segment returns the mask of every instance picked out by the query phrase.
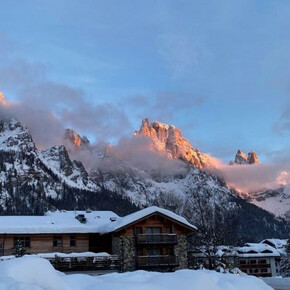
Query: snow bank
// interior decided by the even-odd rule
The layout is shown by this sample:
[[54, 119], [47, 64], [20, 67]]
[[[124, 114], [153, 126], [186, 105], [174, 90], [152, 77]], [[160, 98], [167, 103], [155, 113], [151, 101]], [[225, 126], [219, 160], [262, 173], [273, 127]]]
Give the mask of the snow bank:
[[70, 289], [66, 285], [61, 276], [52, 266], [48, 260], [43, 259], [35, 257], [24, 257], [1, 262], [0, 263], [0, 289], [12, 289], [27, 290], [33, 289], [60, 290], [66, 290]]
[[242, 290], [246, 289], [265, 290], [273, 289], [257, 278], [248, 276], [241, 276], [230, 274], [221, 274], [216, 272], [205, 270], [181, 270], [174, 273], [162, 273], [141, 271], [131, 272], [121, 274], [117, 273], [94, 277], [80, 274], [68, 275], [61, 274], [53, 269], [49, 262], [43, 259], [34, 257], [24, 257], [6, 261], [0, 262], [0, 290], [8, 289], [19, 290], [37, 290], [41, 289], [52, 290], [90, 290], [94, 289], [103, 290], [175, 290], [182, 287], [182, 290], [206, 289], [207, 290]]
[[273, 289], [268, 286], [261, 280], [257, 278], [249, 276], [243, 277], [231, 274], [223, 274], [206, 270], [181, 270], [173, 273], [162, 273], [141, 271], [131, 272], [120, 274], [115, 273], [97, 277], [91, 277], [88, 279], [82, 275], [74, 275], [63, 277], [70, 289], [75, 290], [88, 290], [92, 289], [113, 290], [117, 289], [120, 290], [174, 290], [182, 288], [182, 290], [199, 290], [203, 289], [210, 290], [243, 290], [247, 289], [264, 290]]

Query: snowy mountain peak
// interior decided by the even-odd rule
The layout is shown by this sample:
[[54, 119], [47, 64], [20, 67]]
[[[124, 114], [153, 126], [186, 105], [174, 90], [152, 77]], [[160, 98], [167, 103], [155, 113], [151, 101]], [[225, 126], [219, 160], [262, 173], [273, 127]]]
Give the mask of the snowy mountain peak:
[[256, 153], [253, 151], [249, 152], [247, 156], [242, 150], [238, 149], [238, 150], [235, 157], [235, 161], [230, 163], [233, 164], [241, 164], [239, 165], [248, 164], [255, 164], [259, 163], [259, 160]]
[[36, 148], [31, 135], [29, 131], [25, 128], [15, 119], [10, 119], [12, 120], [1, 120], [0, 123], [0, 149], [4, 151], [25, 151], [27, 152], [36, 150]]
[[257, 155], [254, 151], [252, 151], [248, 153], [248, 158], [247, 160], [248, 164], [255, 164], [259, 163], [259, 161]]
[[0, 91], [0, 104], [4, 106], [7, 105], [7, 102], [3, 93], [3, 92]]
[[71, 129], [66, 129], [64, 138], [66, 143], [70, 144], [68, 145], [74, 145], [72, 146], [76, 149], [88, 149], [90, 146], [90, 142], [86, 136], [81, 137], [80, 135], [73, 130]]
[[174, 126], [162, 123], [158, 121], [151, 123], [148, 118], [147, 118], [142, 121], [142, 124], [139, 131], [135, 131], [135, 136], [143, 136], [151, 138], [154, 142], [153, 151], [166, 153], [170, 159], [179, 159], [198, 167], [202, 167], [210, 165], [210, 161], [208, 156], [201, 153], [198, 149], [194, 149], [189, 141], [183, 137], [180, 130]]

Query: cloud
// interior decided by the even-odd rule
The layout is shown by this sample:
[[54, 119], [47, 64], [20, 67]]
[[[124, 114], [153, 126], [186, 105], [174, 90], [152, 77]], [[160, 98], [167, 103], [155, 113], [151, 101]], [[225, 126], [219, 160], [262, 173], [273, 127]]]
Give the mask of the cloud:
[[31, 63], [23, 59], [16, 58], [13, 53], [9, 52], [8, 45], [6, 40], [0, 39], [0, 91], [8, 91], [17, 101], [13, 103], [3, 99], [10, 106], [1, 103], [0, 111], [2, 116], [8, 116], [19, 119], [23, 124], [29, 128], [38, 147], [46, 147], [54, 144], [58, 144], [62, 138], [65, 127], [71, 127], [83, 134], [89, 134], [98, 138], [106, 139], [117, 138], [134, 130], [127, 116], [121, 108], [121, 107], [111, 103], [104, 103], [96, 104], [91, 102], [86, 94], [82, 89], [69, 86], [63, 83], [55, 82], [49, 80], [47, 68], [43, 63]]
[[[145, 117], [148, 117], [152, 120], [157, 120], [170, 123], [173, 120], [179, 115], [189, 113], [201, 106], [206, 102], [206, 98], [203, 96], [191, 94], [183, 92], [179, 92], [161, 91], [152, 96], [149, 97], [141, 95], [127, 98], [122, 102], [124, 109], [132, 115], [135, 115], [135, 118], [139, 121]], [[192, 129], [193, 124], [191, 124]]]
[[131, 169], [127, 171], [128, 173], [132, 170], [137, 169], [141, 170], [151, 175], [156, 174], [163, 177], [169, 177], [173, 175], [178, 175], [186, 173], [186, 164], [183, 162], [178, 160], [170, 159], [165, 154], [159, 153], [154, 152], [149, 149], [154, 141], [148, 137], [138, 136], [133, 136], [131, 137], [125, 137], [121, 138], [116, 146], [112, 147], [108, 153], [107, 152], [107, 157], [94, 163], [96, 168], [102, 170], [111, 172], [115, 170], [119, 170], [119, 164], [122, 168], [127, 167]]
[[231, 165], [223, 163], [222, 161], [216, 158], [212, 158], [215, 168], [209, 170], [213, 173], [222, 175], [226, 181], [229, 186], [234, 188], [243, 192], [252, 192], [264, 190], [266, 188], [271, 188], [275, 189], [282, 185], [290, 184], [290, 162], [287, 160], [280, 162], [260, 164], [244, 165]]
[[3, 95], [0, 95], [0, 113], [1, 119], [7, 119], [16, 118], [24, 125], [29, 128], [30, 131], [39, 148], [42, 148], [54, 145], [60, 145], [62, 142], [64, 127], [62, 123], [54, 117], [54, 116], [50, 111], [32, 106], [31, 104], [27, 104], [19, 102], [11, 102], [6, 100]]

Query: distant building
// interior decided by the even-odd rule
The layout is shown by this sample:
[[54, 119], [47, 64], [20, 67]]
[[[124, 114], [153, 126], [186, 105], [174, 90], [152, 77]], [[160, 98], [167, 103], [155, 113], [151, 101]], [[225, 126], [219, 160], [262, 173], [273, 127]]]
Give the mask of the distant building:
[[189, 264], [191, 267], [201, 265], [207, 269], [209, 265], [209, 259], [214, 259], [226, 265], [231, 265], [238, 268], [245, 273], [249, 275], [257, 276], [262, 277], [271, 277], [280, 275], [280, 265], [282, 246], [284, 242], [281, 240], [275, 239], [277, 245], [281, 245], [280, 252], [275, 248], [264, 241], [268, 241], [270, 240], [265, 240], [260, 243], [247, 243], [242, 247], [218, 246], [216, 252], [213, 251], [211, 258], [206, 254], [202, 247], [196, 249], [189, 252]]
[[271, 277], [280, 275], [280, 253], [274, 248], [268, 245], [261, 243], [248, 243], [243, 247], [237, 247], [237, 255], [239, 259], [239, 268], [244, 272], [250, 275], [258, 276], [263, 277]]
[[80, 252], [106, 252], [120, 257], [123, 272], [137, 269], [174, 270], [188, 267], [187, 248], [186, 236], [190, 233], [196, 231], [196, 227], [191, 224], [185, 219], [167, 210], [156, 207], [150, 207], [121, 218], [112, 211], [65, 211], [49, 212], [44, 216], [0, 216], [0, 255], [12, 255], [16, 245], [20, 241], [27, 254], [48, 253], [59, 252], [63, 253]]

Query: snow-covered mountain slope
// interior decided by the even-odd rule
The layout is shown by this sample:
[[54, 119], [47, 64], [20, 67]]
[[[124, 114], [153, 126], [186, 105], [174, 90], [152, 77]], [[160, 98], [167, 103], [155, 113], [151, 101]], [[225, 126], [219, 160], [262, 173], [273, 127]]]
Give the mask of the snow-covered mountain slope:
[[96, 186], [89, 182], [87, 174], [81, 163], [71, 161], [64, 147], [56, 147], [40, 152], [36, 148], [31, 135], [29, 131], [25, 128], [16, 120], [11, 120], [7, 121], [1, 121], [0, 126], [0, 174], [1, 186], [0, 204], [3, 211], [9, 211], [13, 212], [18, 211], [24, 213], [30, 209], [34, 208], [37, 213], [42, 208], [47, 206], [46, 200], [48, 197], [52, 198], [61, 197], [65, 186], [69, 187], [82, 188], [89, 190], [96, 189]]
[[95, 183], [91, 182], [89, 175], [83, 165], [80, 161], [71, 161], [65, 146], [57, 146], [41, 151], [36, 148], [31, 135], [29, 131], [25, 128], [16, 120], [0, 121], [0, 214], [42, 214], [51, 208], [56, 207], [67, 209], [83, 208], [100, 209], [107, 209], [114, 206], [116, 212], [124, 214], [134, 211], [136, 207], [116, 194], [105, 190], [102, 191]]
[[35, 152], [36, 148], [31, 135], [29, 131], [20, 124], [17, 120], [13, 119], [7, 121], [3, 121], [5, 120], [0, 121], [0, 150], [4, 151], [25, 152]]
[[[239, 192], [240, 196], [255, 205], [264, 209], [278, 217], [285, 217], [290, 220], [290, 187], [285, 180], [285, 176], [290, 174], [286, 171], [282, 171], [276, 180], [277, 180], [276, 184], [270, 185], [258, 191], [250, 192]], [[238, 166], [242, 165], [244, 170], [251, 169], [252, 171], [252, 165], [257, 166], [263, 166], [263, 164], [259, 164], [259, 160], [256, 153], [252, 151], [246, 155], [242, 150], [238, 150], [235, 157], [235, 161], [231, 161], [230, 165], [234, 166]], [[253, 167], [258, 170], [259, 170], [259, 167]]]
[[187, 201], [190, 197], [193, 191], [197, 191], [197, 194], [201, 196], [206, 191], [215, 192], [216, 196], [213, 198], [222, 199], [229, 198], [236, 195], [232, 191], [225, 186], [224, 181], [216, 176], [211, 175], [197, 168], [191, 167], [184, 168], [184, 171], [177, 174], [173, 174], [164, 176], [159, 172], [148, 172], [135, 168], [130, 168], [119, 165], [120, 166], [113, 171], [105, 172], [100, 171], [91, 173], [94, 181], [101, 186], [112, 191], [117, 191], [120, 195], [128, 197], [137, 205], [143, 207], [153, 204], [160, 199], [168, 195], [181, 205], [180, 211], [184, 208]]
[[68, 185], [72, 187], [89, 190], [98, 190], [97, 186], [89, 180], [89, 177], [83, 165], [80, 161], [71, 161], [66, 149], [63, 145], [61, 146], [54, 146], [48, 149], [39, 152], [40, 159], [43, 163], [49, 169]]
[[287, 186], [282, 186], [276, 189], [268, 189], [264, 191], [251, 193], [247, 195], [247, 199], [252, 203], [270, 212], [271, 212], [277, 216], [285, 217], [290, 220], [290, 185], [285, 185]]

